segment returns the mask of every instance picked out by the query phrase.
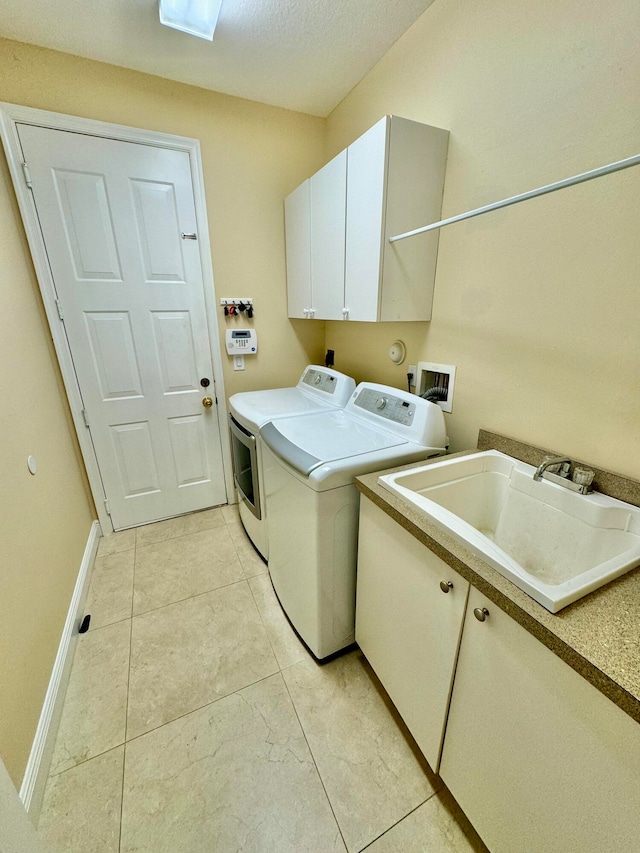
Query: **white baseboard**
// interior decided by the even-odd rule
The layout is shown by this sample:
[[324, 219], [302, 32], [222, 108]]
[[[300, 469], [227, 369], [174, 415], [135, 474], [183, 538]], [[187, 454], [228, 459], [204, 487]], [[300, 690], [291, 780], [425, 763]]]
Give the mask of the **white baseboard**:
[[94, 520], [91, 527], [66, 619], [36, 732], [19, 794], [20, 800], [35, 824], [39, 815], [54, 745], [76, 645], [79, 624], [82, 618], [92, 570], [101, 534], [99, 522]]

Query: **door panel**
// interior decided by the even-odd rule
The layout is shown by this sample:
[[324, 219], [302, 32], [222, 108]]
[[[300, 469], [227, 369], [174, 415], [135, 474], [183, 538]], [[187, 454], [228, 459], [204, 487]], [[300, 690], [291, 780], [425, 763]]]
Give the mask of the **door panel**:
[[111, 219], [111, 214], [104, 182], [104, 176], [90, 173], [81, 174], [53, 168], [52, 174], [70, 254], [74, 264], [75, 278], [79, 281], [89, 279], [122, 281], [122, 277]]
[[176, 473], [176, 479], [179, 487], [189, 486], [200, 483], [206, 480], [208, 468], [207, 447], [204, 426], [204, 414], [186, 417], [174, 418], [170, 420], [170, 432], [173, 451], [173, 457]]
[[103, 400], [142, 396], [142, 384], [139, 373], [129, 316], [126, 312], [103, 312], [99, 313], [85, 312], [88, 339], [93, 357], [95, 370]]
[[199, 383], [195, 354], [193, 344], [193, 334], [189, 312], [152, 312], [157, 356], [159, 363], [163, 393], [168, 394], [197, 390]]
[[35, 203], [64, 320], [66, 332], [114, 527], [120, 529], [227, 502], [217, 412], [202, 407], [201, 377], [214, 378], [206, 316], [198, 242], [180, 236], [197, 232], [189, 156], [186, 152], [27, 125], [17, 125], [20, 139], [31, 174]]
[[132, 180], [131, 184], [133, 193], [141, 248], [145, 272], [145, 278], [148, 283], [153, 282], [172, 281], [184, 283], [185, 279], [181, 250], [174, 187], [170, 185]]

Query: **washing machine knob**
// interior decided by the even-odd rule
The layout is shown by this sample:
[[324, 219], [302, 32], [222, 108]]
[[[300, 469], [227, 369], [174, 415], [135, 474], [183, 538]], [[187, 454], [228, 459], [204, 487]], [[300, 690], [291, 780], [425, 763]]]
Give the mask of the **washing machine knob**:
[[321, 375], [317, 373], [314, 379], [314, 384], [316, 385], [320, 385], [321, 381]]
[[386, 397], [381, 397], [376, 400], [376, 401], [375, 405], [377, 410], [383, 410], [386, 406], [388, 401]]

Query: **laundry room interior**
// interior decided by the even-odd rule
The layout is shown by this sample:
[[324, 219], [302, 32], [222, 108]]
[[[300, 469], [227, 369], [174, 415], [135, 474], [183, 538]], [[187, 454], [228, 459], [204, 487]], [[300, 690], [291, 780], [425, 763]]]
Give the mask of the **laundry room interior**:
[[[440, 218], [445, 219], [638, 155], [640, 132], [640, 9], [629, 0], [615, 0], [605, 8], [592, 0], [543, 0], [526, 6], [511, 0], [488, 0], [483, 4], [434, 0], [349, 91], [332, 102], [332, 90], [312, 104], [301, 90], [285, 109], [268, 91], [238, 96], [184, 83], [93, 58], [72, 47], [54, 48], [23, 35], [17, 23], [0, 12], [0, 102], [199, 141], [213, 282], [210, 298], [217, 320], [215, 356], [222, 369], [224, 395], [211, 394], [226, 420], [232, 395], [296, 386], [308, 365], [323, 366], [329, 351], [333, 369], [360, 383], [376, 383], [405, 393], [409, 366], [424, 363], [455, 366], [455, 391], [443, 418], [448, 455], [477, 449], [480, 430], [587, 464], [626, 483], [605, 493], [638, 506], [640, 473], [640, 287], [640, 168], [628, 168], [439, 228], [431, 320], [373, 321], [289, 317], [284, 201], [290, 194], [387, 115], [449, 131]], [[0, 156], [0, 258], [2, 262], [0, 368], [5, 395], [2, 422], [3, 470], [0, 586], [0, 756], [17, 791], [23, 785], [90, 530], [99, 517], [92, 478], [87, 471], [9, 166]], [[616, 584], [626, 622], [612, 615], [619, 629], [620, 657], [609, 673], [593, 653], [586, 678], [590, 691], [604, 670], [602, 692], [637, 729], [640, 718], [640, 684], [611, 673], [633, 669], [631, 625], [640, 625], [640, 606], [630, 598], [639, 583], [634, 572]], [[409, 799], [384, 826], [350, 832], [332, 801], [341, 835], [323, 837], [322, 847], [271, 842], [201, 849], [306, 850], [421, 850], [399, 840], [384, 847], [380, 839], [438, 790], [435, 768], [427, 756], [430, 789]], [[509, 851], [509, 840], [470, 808], [459, 840], [433, 850]], [[227, 331], [254, 330], [258, 349], [238, 364], [225, 345]], [[555, 653], [571, 643], [545, 616], [529, 632]], [[133, 832], [91, 850], [151, 850]], [[224, 312], [223, 299], [251, 300], [252, 312]], [[574, 669], [585, 650], [576, 645], [562, 659]], [[221, 437], [229, 478], [231, 443], [226, 431]], [[396, 341], [404, 345], [401, 360], [389, 357]], [[227, 484], [228, 504], [237, 502], [232, 479]], [[532, 844], [527, 851], [573, 849]], [[304, 690], [308, 671], [289, 691]], [[274, 674], [266, 667], [253, 680]]]

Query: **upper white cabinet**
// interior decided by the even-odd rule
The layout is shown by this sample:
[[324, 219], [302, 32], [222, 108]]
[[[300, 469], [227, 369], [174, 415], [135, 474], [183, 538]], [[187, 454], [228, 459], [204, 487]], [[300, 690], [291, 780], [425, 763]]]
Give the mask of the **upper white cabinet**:
[[[440, 216], [449, 135], [447, 131], [394, 116], [386, 116], [285, 200], [289, 316], [368, 321], [427, 320], [431, 317], [439, 232], [435, 231], [390, 244], [389, 237], [438, 220]], [[309, 196], [308, 213], [295, 201], [307, 182]], [[310, 256], [309, 275], [297, 260], [306, 254]], [[306, 218], [306, 224], [292, 219]]]
[[306, 180], [285, 199], [285, 229], [287, 281], [295, 284], [288, 288], [288, 316], [294, 318], [307, 318], [313, 309], [311, 291], [310, 223], [310, 180]]
[[347, 175], [347, 152], [343, 151], [310, 178], [310, 222], [311, 288], [314, 317], [321, 319], [342, 319], [344, 283], [346, 187]]

